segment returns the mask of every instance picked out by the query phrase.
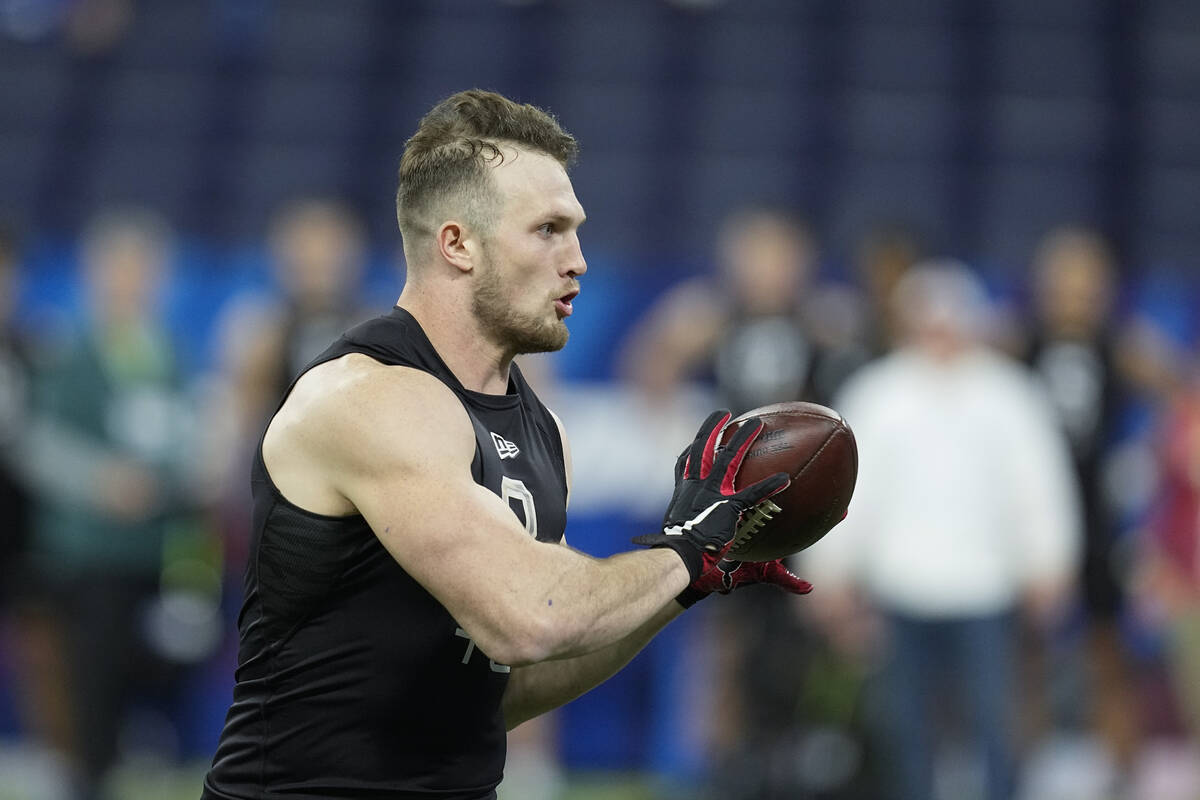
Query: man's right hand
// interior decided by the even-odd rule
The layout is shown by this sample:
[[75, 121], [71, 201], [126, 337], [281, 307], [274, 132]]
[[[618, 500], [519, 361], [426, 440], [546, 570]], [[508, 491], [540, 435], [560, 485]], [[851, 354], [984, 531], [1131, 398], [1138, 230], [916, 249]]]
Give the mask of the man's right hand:
[[675, 470], [676, 488], [664, 518], [662, 533], [635, 537], [634, 543], [652, 547], [671, 547], [681, 556], [694, 583], [705, 568], [705, 555], [719, 558], [732, 542], [742, 512], [786, 488], [791, 480], [786, 473], [778, 473], [737, 491], [733, 487], [737, 473], [746, 454], [765, 425], [760, 421], [748, 421], [740, 426], [729, 444], [718, 453], [721, 432], [731, 416], [728, 410], [712, 412], [702, 425], [693, 442], [678, 458]]

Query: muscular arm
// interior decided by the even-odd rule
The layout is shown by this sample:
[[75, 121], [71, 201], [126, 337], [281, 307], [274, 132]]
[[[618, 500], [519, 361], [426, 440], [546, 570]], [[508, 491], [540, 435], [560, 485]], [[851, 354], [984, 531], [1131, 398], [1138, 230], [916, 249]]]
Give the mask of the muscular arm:
[[602, 683], [626, 665], [664, 627], [683, 612], [683, 607], [672, 600], [631, 633], [603, 649], [575, 658], [539, 663], [513, 669], [503, 698], [502, 707], [506, 726], [509, 730], [530, 719], [564, 704]]
[[[582, 656], [533, 664], [513, 669], [503, 698], [502, 709], [507, 729], [511, 730], [522, 723], [564, 704], [602, 683], [626, 665], [658, 632], [683, 611], [683, 607], [672, 600], [634, 631], [621, 639], [599, 650]], [[568, 492], [568, 505], [573, 473], [570, 444], [561, 420], [551, 411], [558, 427], [563, 450]]]
[[361, 513], [392, 556], [443, 605], [490, 658], [515, 666], [582, 655], [610, 646], [642, 627], [688, 584], [688, 572], [678, 555], [664, 549], [631, 552], [598, 560], [561, 546], [533, 541], [501, 499], [472, 480], [470, 468], [476, 445], [473, 430], [462, 405], [444, 385], [426, 374], [401, 367], [384, 367], [364, 357], [352, 356], [310, 372], [293, 393], [264, 442], [264, 457], [275, 481], [292, 502], [321, 513]]

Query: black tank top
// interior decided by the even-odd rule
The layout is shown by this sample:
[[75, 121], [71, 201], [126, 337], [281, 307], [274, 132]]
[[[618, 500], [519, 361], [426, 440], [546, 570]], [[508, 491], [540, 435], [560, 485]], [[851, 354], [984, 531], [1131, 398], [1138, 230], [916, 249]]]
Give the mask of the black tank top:
[[[328, 800], [339, 798], [438, 798], [442, 800], [492, 799], [504, 766], [506, 733], [500, 707], [509, 672], [478, 649], [441, 604], [392, 559], [361, 516], [328, 517], [290, 505], [271, 481], [262, 459], [260, 442], [252, 473], [255, 537], [246, 574], [244, 603], [238, 620], [240, 641], [234, 698], [205, 787], [205, 798]], [[353, 353], [364, 354], [384, 364], [414, 367], [438, 378], [459, 397], [475, 428], [476, 452], [471, 467], [474, 480], [506, 500], [529, 532], [541, 541], [560, 542], [565, 524], [566, 482], [561, 439], [554, 419], [513, 364], [507, 395], [487, 395], [465, 389], [442, 361], [415, 319], [401, 308], [352, 329], [304, 369]]]

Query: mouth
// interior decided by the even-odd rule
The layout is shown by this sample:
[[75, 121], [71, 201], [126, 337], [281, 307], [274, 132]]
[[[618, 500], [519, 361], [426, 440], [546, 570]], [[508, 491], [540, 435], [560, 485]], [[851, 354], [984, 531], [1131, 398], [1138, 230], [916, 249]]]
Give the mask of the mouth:
[[557, 312], [560, 318], [564, 318], [570, 316], [573, 312], [572, 300], [579, 295], [579, 289], [575, 289], [554, 300], [554, 304]]

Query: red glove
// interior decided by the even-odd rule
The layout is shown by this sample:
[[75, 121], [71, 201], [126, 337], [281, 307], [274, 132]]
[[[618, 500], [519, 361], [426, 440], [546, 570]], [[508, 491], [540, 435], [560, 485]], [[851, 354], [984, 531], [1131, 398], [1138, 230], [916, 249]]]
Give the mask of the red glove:
[[701, 427], [692, 444], [678, 458], [675, 469], [676, 487], [664, 517], [662, 532], [634, 537], [633, 543], [650, 547], [668, 547], [674, 549], [684, 562], [693, 581], [698, 580], [704, 568], [703, 555], [717, 555], [725, 551], [734, 540], [741, 515], [766, 499], [786, 488], [790, 481], [787, 472], [779, 472], [735, 492], [733, 484], [743, 459], [765, 426], [760, 420], [740, 426], [727, 446], [718, 451], [718, 443], [722, 432], [731, 415], [726, 409], [712, 413]]
[[744, 562], [725, 559], [716, 554], [705, 552], [703, 558], [703, 566], [700, 576], [689, 585], [676, 599], [685, 609], [714, 592], [726, 594], [740, 587], [758, 583], [773, 584], [788, 592], [795, 594], [808, 594], [812, 589], [812, 585], [790, 572], [780, 560], [764, 562]]

